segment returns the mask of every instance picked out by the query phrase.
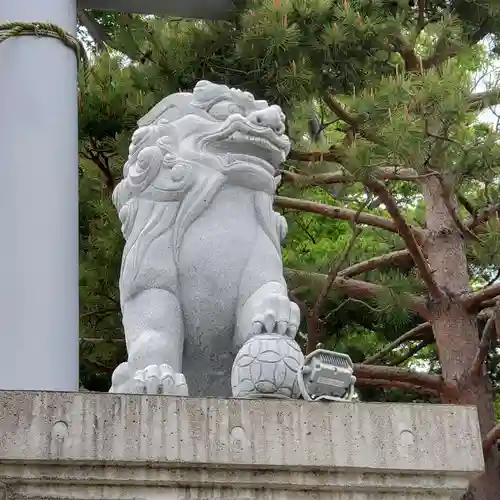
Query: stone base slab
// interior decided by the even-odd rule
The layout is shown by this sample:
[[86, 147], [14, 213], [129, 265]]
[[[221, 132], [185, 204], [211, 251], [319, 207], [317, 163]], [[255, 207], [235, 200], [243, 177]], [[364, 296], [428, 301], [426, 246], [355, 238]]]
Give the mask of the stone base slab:
[[0, 392], [0, 500], [24, 498], [42, 500], [298, 500], [306, 497], [319, 500], [446, 500], [459, 498], [471, 480], [483, 471], [482, 447], [475, 408], [438, 405], [373, 404], [357, 403], [308, 403], [303, 401], [172, 398], [168, 397], [83, 393]]

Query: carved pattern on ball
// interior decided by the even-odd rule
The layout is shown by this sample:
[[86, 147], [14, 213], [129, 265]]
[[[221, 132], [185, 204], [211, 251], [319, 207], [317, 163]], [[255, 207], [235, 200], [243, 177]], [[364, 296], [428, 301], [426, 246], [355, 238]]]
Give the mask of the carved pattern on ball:
[[277, 334], [263, 334], [254, 336], [245, 343], [238, 353], [234, 361], [231, 376], [231, 381], [233, 397], [246, 398], [272, 397], [277, 398], [298, 398], [300, 394], [297, 381], [297, 371], [304, 361], [304, 357], [299, 346], [293, 339]]

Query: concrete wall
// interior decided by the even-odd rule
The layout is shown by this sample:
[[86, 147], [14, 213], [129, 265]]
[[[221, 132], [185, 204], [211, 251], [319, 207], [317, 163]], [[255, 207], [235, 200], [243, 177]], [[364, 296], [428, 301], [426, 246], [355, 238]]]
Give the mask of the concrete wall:
[[293, 500], [310, 496], [322, 500], [397, 500], [449, 499], [464, 491], [470, 479], [483, 470], [483, 459], [476, 410], [471, 407], [389, 404], [332, 404], [269, 400], [229, 400], [76, 393], [0, 392], [0, 484], [4, 484], [7, 500], [20, 496], [34, 498], [182, 500], [186, 499]]

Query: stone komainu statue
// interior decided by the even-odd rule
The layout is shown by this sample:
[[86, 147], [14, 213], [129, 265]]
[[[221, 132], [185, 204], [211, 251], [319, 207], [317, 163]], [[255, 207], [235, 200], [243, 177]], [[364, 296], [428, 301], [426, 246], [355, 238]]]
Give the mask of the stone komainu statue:
[[251, 94], [201, 80], [191, 93], [178, 93], [165, 98], [140, 120], [129, 149], [129, 157], [124, 167], [124, 178], [116, 188], [112, 198], [119, 213], [125, 240], [120, 281], [121, 306], [129, 360], [118, 366], [113, 375], [111, 392], [132, 392], [180, 395], [189, 395], [227, 397], [231, 395], [230, 376], [232, 363], [239, 348], [252, 336], [261, 333], [274, 333], [294, 338], [297, 332], [300, 316], [297, 305], [289, 301], [283, 274], [280, 243], [287, 231], [285, 219], [271, 208], [277, 181], [277, 168], [289, 152], [289, 140], [285, 134], [284, 116], [280, 108], [255, 99]]

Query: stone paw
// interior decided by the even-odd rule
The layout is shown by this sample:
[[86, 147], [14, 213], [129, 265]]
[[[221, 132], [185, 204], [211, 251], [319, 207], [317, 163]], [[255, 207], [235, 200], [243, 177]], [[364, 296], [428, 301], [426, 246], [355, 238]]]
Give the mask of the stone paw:
[[130, 377], [128, 364], [127, 362], [123, 362], [115, 369], [112, 375], [112, 384], [109, 393], [126, 393]]
[[131, 384], [131, 392], [141, 394], [159, 394], [175, 396], [188, 396], [188, 387], [184, 375], [180, 373], [175, 373], [171, 367], [166, 363], [161, 365], [148, 365], [145, 369], [136, 371]]
[[295, 339], [300, 322], [300, 312], [299, 307], [285, 296], [277, 294], [272, 294], [261, 300], [256, 306], [252, 321], [252, 329], [254, 334], [270, 333], [275, 333]]

